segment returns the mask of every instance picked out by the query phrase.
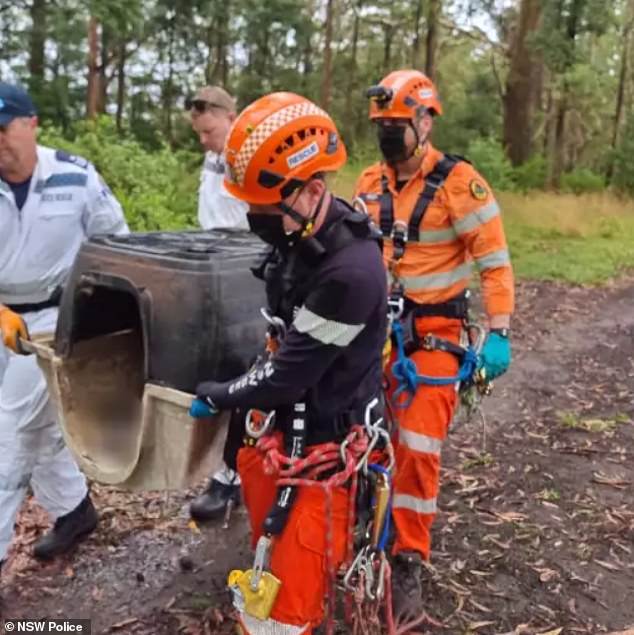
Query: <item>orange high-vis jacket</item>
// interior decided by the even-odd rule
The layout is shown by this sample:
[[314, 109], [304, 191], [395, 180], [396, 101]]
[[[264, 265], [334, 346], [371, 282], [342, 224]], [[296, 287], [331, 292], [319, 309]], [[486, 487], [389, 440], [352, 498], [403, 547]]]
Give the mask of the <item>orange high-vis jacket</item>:
[[[449, 300], [468, 288], [474, 261], [479, 271], [485, 310], [489, 316], [512, 313], [514, 306], [514, 280], [499, 207], [489, 186], [472, 165], [461, 160], [453, 169], [429, 205], [419, 229], [419, 240], [407, 242], [404, 255], [394, 266], [390, 266], [393, 252], [392, 239], [384, 237], [384, 259], [387, 267], [404, 287], [406, 297], [419, 304], [438, 304]], [[407, 225], [425, 184], [425, 179], [444, 155], [429, 144], [419, 171], [397, 192], [394, 171], [384, 163], [377, 163], [364, 170], [357, 183], [355, 195], [364, 201], [375, 224], [380, 224], [380, 199], [382, 192], [381, 176], [385, 173], [392, 198], [395, 222], [400, 221]]]

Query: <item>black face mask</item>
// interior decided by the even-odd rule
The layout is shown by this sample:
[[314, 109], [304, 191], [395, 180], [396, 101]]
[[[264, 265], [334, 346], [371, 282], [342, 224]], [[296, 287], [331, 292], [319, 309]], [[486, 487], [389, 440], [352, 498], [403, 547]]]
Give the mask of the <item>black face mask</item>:
[[377, 132], [380, 149], [383, 156], [388, 164], [392, 164], [407, 160], [412, 156], [413, 152], [408, 152], [404, 139], [406, 131], [406, 126], [390, 126], [378, 125]]
[[283, 216], [278, 214], [256, 214], [248, 212], [247, 218], [250, 230], [262, 240], [267, 243], [275, 247], [284, 253], [288, 252], [299, 240], [301, 235], [301, 231], [287, 233], [284, 227]]

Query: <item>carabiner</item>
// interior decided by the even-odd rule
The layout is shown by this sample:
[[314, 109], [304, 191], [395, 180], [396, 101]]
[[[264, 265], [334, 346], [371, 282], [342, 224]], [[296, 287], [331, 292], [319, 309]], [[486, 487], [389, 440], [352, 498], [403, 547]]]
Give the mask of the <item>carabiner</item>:
[[[268, 413], [252, 408], [247, 411], [245, 418], [245, 429], [248, 436], [256, 440], [257, 440], [269, 433], [273, 429], [275, 421], [275, 410], [273, 410]], [[258, 426], [255, 422], [254, 416], [257, 414], [265, 415], [263, 423]]]
[[270, 536], [263, 535], [258, 539], [251, 576], [249, 582], [251, 590], [255, 592], [258, 590], [259, 583], [267, 563], [269, 552], [271, 546], [272, 540]]

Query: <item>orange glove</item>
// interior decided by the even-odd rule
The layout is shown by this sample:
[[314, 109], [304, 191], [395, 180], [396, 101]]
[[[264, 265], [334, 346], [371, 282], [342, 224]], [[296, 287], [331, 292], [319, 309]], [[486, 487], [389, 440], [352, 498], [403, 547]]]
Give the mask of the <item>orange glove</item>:
[[20, 342], [21, 339], [29, 340], [30, 338], [26, 324], [20, 315], [6, 307], [0, 307], [0, 330], [4, 345], [12, 350], [16, 353], [25, 354]]

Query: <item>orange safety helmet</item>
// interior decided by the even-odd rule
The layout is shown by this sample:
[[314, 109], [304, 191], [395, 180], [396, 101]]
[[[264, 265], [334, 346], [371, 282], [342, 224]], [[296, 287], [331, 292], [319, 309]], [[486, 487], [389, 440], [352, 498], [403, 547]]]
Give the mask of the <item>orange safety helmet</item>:
[[367, 96], [370, 100], [370, 108], [369, 115], [371, 120], [383, 118], [395, 118], [414, 119], [423, 109], [427, 109], [433, 115], [442, 115], [442, 108], [434, 83], [422, 72], [414, 70], [398, 70], [390, 73], [377, 85], [370, 87], [367, 91]]
[[322, 172], [335, 171], [345, 164], [347, 157], [346, 150], [333, 121], [326, 112], [304, 97], [288, 92], [278, 92], [260, 98], [247, 107], [236, 119], [229, 132], [225, 147], [227, 170], [224, 181], [226, 189], [235, 197], [251, 204], [277, 204], [316, 174]]

